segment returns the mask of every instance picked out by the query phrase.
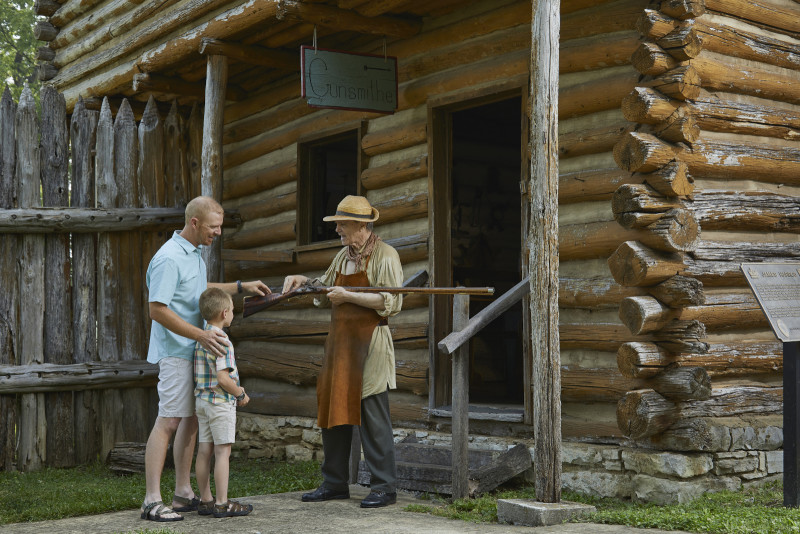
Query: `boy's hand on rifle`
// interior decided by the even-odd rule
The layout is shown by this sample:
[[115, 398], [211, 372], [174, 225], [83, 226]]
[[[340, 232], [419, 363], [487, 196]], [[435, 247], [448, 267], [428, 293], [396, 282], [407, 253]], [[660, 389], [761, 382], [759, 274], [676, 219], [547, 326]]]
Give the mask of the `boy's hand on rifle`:
[[259, 280], [247, 282], [242, 282], [242, 287], [245, 292], [261, 296], [271, 293], [271, 291], [268, 286]]

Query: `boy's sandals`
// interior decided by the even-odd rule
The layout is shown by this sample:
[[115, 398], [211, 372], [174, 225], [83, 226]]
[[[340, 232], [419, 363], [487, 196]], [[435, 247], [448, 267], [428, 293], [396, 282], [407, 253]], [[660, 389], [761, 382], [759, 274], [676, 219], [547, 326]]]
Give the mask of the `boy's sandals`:
[[191, 498], [174, 495], [173, 498], [173, 504], [177, 503], [181, 506], [173, 507], [174, 512], [191, 512], [197, 510], [198, 506], [201, 501], [197, 495], [193, 495]]
[[212, 515], [214, 510], [215, 502], [213, 499], [209, 501], [203, 501], [201, 500], [198, 506], [197, 510], [199, 515]]
[[[163, 501], [157, 501], [147, 504], [143, 504], [141, 515], [141, 519], [144, 519], [159, 522], [167, 522], [180, 521], [184, 519], [181, 515], [177, 514], [173, 509], [163, 504]], [[177, 517], [166, 517], [164, 516], [173, 515]]]
[[249, 514], [253, 510], [253, 506], [249, 504], [242, 504], [234, 501], [228, 500], [227, 503], [215, 504], [213, 510], [213, 514], [215, 518], [238, 516], [244, 516]]

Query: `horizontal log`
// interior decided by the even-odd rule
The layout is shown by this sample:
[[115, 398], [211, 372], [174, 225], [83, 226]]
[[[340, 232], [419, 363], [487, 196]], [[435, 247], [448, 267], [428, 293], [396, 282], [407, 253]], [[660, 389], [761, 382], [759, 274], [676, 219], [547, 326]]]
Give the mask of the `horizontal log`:
[[680, 24], [679, 20], [669, 16], [656, 9], [645, 9], [637, 20], [636, 25], [636, 29], [641, 35], [649, 40], [654, 41], [665, 36], [675, 29]]
[[35, 58], [38, 60], [52, 62], [55, 57], [55, 51], [48, 46], [38, 47]]
[[572, 368], [568, 366], [561, 366], [561, 402], [615, 402], [628, 391], [644, 387], [645, 381], [624, 377], [617, 369], [606, 369]]
[[297, 195], [296, 190], [273, 197], [240, 205], [236, 207], [243, 222], [254, 220], [260, 218], [264, 218], [288, 211], [295, 210], [297, 206]]
[[33, 33], [36, 40], [49, 42], [55, 40], [60, 30], [48, 21], [38, 21], [34, 27]]
[[[309, 339], [316, 338], [318, 342], [327, 336], [329, 329], [330, 321], [290, 320], [270, 319], [263, 317], [254, 317], [253, 320], [244, 319], [237, 324], [233, 324], [230, 328], [231, 335], [234, 339], [243, 340], [253, 340], [281, 342], [288, 338], [301, 339]], [[427, 336], [428, 327], [426, 323], [394, 324], [390, 321], [389, 327], [393, 339], [405, 339]]]
[[224, 41], [211, 38], [202, 38], [199, 50], [202, 55], [222, 55], [244, 63], [293, 72], [300, 70], [300, 60], [299, 53], [273, 49], [264, 47]]
[[560, 158], [566, 158], [579, 156], [589, 154], [594, 154], [611, 151], [622, 135], [633, 129], [633, 125], [627, 121], [615, 124], [594, 128], [580, 130], [568, 133], [560, 133], [558, 141], [558, 152]]
[[[109, 469], [118, 474], [122, 474], [145, 473], [145, 463], [146, 443], [140, 442], [117, 442], [109, 452], [107, 462]], [[174, 468], [174, 457], [172, 444], [168, 444], [164, 467], [169, 468]]]
[[428, 159], [426, 154], [399, 161], [388, 163], [380, 166], [364, 169], [361, 174], [361, 183], [364, 188], [368, 190], [380, 189], [415, 179], [423, 177], [428, 175]]
[[[304, 250], [295, 250], [296, 262], [292, 264], [278, 264], [267, 266], [260, 265], [249, 262], [226, 262], [225, 267], [225, 273], [226, 279], [249, 279], [311, 272], [326, 269], [340, 249], [338, 242], [322, 249]], [[427, 259], [428, 250], [427, 241], [427, 234], [418, 234], [399, 238], [388, 239], [384, 241], [397, 249], [402, 264], [406, 264]]]
[[691, 101], [696, 99], [699, 95], [701, 91], [701, 76], [698, 71], [693, 65], [693, 60], [692, 64], [680, 65], [665, 72], [648, 81], [642, 81], [639, 85], [646, 87], [650, 87], [669, 97], [682, 101]]
[[285, 102], [278, 102], [273, 107], [253, 110], [250, 116], [246, 116], [235, 122], [226, 123], [223, 130], [223, 144], [226, 145], [245, 141], [262, 134], [271, 129], [265, 125], [285, 125], [312, 114], [317, 110], [308, 106], [307, 102], [299, 96]]
[[566, 119], [612, 109], [618, 109], [622, 101], [638, 83], [639, 74], [631, 68], [629, 73], [621, 74], [617, 72], [579, 84], [559, 89], [559, 96], [558, 109], [559, 119]]
[[428, 217], [428, 193], [425, 191], [416, 193], [402, 194], [396, 197], [387, 199], [383, 201], [374, 203], [373, 207], [379, 211], [380, 216], [376, 223], [376, 227], [395, 222], [411, 220]]
[[663, 122], [670, 118], [676, 111], [680, 107], [685, 104], [678, 100], [671, 99], [653, 88], [647, 87], [635, 87], [634, 90], [623, 99], [621, 107], [624, 116], [628, 121], [647, 124], [658, 124]]
[[608, 264], [613, 277], [617, 283], [626, 286], [649, 286], [658, 284], [677, 274], [681, 273], [684, 269], [684, 258], [675, 254], [669, 254], [651, 249], [635, 241], [627, 241], [618, 247], [608, 260]]
[[598, 351], [615, 352], [624, 343], [635, 341], [651, 341], [650, 336], [634, 336], [623, 324], [609, 323], [559, 323], [559, 340], [561, 350], [574, 349], [589, 349]]
[[591, 7], [567, 13], [561, 16], [560, 25], [560, 40], [565, 41], [595, 35], [624, 31], [632, 29], [641, 12], [649, 3], [644, 0], [631, 1], [627, 0], [619, 0], [612, 2], [595, 2]]
[[657, 44], [670, 55], [678, 61], [686, 61], [696, 57], [704, 47], [704, 42], [702, 37], [691, 20], [678, 25], [670, 32], [657, 40]]
[[796, 243], [733, 242], [725, 241], [701, 241], [696, 250], [692, 252], [691, 256], [687, 256], [681, 274], [699, 279], [707, 286], [747, 286], [746, 280], [741, 271], [741, 263], [748, 263], [768, 261], [773, 262], [795, 262], [800, 261], [800, 246]]
[[634, 51], [631, 58], [631, 64], [639, 73], [649, 76], [657, 76], [676, 68], [680, 62], [655, 43], [649, 42], [642, 42]]
[[700, 129], [694, 116], [690, 114], [686, 107], [680, 107], [669, 117], [663, 122], [655, 125], [642, 128], [642, 130], [649, 132], [666, 141], [673, 143], [691, 143], [697, 140], [700, 135]]
[[37, 393], [59, 391], [80, 391], [92, 389], [112, 389], [136, 387], [149, 387], [157, 383], [158, 367], [145, 361], [136, 360], [112, 361], [62, 365], [56, 364], [18, 365], [0, 365], [0, 394], [10, 394]]
[[756, 414], [762, 415], [783, 413], [783, 388], [774, 386], [754, 386], [731, 386], [714, 388], [709, 399], [705, 400], [698, 400], [682, 401], [676, 404], [683, 417], [723, 417], [739, 415]]
[[246, 261], [290, 263], [294, 261], [294, 251], [268, 250], [240, 250], [222, 249], [221, 254], [222, 261]]
[[634, 178], [630, 173], [622, 170], [617, 167], [612, 168], [594, 169], [559, 174], [559, 204], [565, 204], [579, 202], [586, 202], [602, 200], [609, 200], [618, 187], [627, 183], [641, 183], [641, 179]]
[[694, 178], [688, 173], [688, 166], [685, 162], [679, 161], [673, 161], [651, 173], [641, 174], [635, 174], [633, 178], [641, 178], [641, 181], [645, 183], [663, 195], [668, 197], [677, 196], [688, 196], [692, 194], [694, 190]]
[[351, 11], [318, 3], [308, 3], [292, 0], [284, 0], [278, 4], [277, 19], [304, 22], [334, 29], [338, 31], [351, 31], [359, 33], [378, 35], [383, 35], [400, 38], [408, 38], [418, 33], [422, 26], [421, 22], [392, 16], [383, 16], [367, 17]]
[[797, 82], [797, 74], [785, 68], [783, 72], [776, 72], [772, 69], [763, 68], [755, 64], [749, 64], [745, 66], [737, 66], [718, 59], [713, 59], [701, 56], [692, 60], [692, 67], [696, 69], [700, 78], [702, 87], [712, 91], [722, 91], [755, 96], [761, 98], [794, 104], [800, 104], [800, 89]]
[[647, 288], [648, 292], [664, 304], [672, 308], [680, 308], [695, 305], [699, 305], [704, 304], [706, 300], [702, 282], [696, 279], [678, 275], [676, 275], [659, 284]]
[[769, 144], [741, 143], [701, 139], [689, 147], [685, 147], [681, 152], [680, 158], [688, 164], [690, 174], [696, 178], [734, 179], [760, 181], [772, 183], [792, 183], [800, 173], [800, 149], [791, 144], [787, 146], [777, 146]]
[[[181, 228], [184, 222], [184, 208], [32, 208], [30, 209], [18, 209], [0, 210], [0, 232], [4, 233], [99, 232], [141, 230], [152, 230], [166, 228]], [[232, 212], [226, 212], [225, 225], [238, 224], [238, 215]]]
[[800, 34], [800, 9], [794, 4], [784, 2], [764, 1], [754, 4], [746, 0], [705, 0], [706, 9], [736, 17], [773, 31], [786, 34], [797, 38]]
[[259, 192], [271, 189], [282, 184], [297, 180], [297, 165], [295, 159], [275, 165], [263, 170], [235, 180], [225, 180], [223, 188], [223, 200], [228, 200], [238, 198]]
[[[304, 386], [314, 386], [322, 366], [323, 354], [319, 351], [308, 351], [298, 352], [277, 350], [271, 345], [266, 347], [260, 342], [246, 341], [236, 346], [236, 359], [242, 377], [260, 378]], [[427, 395], [428, 389], [427, 375], [429, 363], [410, 360], [396, 360], [396, 368], [397, 390], [408, 391], [418, 395]]]
[[631, 55], [638, 44], [639, 36], [634, 32], [619, 32], [569, 40], [561, 40], [559, 47], [559, 74], [591, 70], [629, 64]]
[[631, 172], [641, 172], [645, 173], [654, 171], [672, 162], [680, 151], [676, 146], [669, 144], [651, 134], [636, 132], [627, 132], [615, 146], [613, 152], [616, 163], [624, 170]]
[[699, 17], [705, 13], [707, 8], [707, 3], [703, 0], [665, 0], [661, 2], [660, 9], [664, 14], [679, 20], [684, 20]]
[[694, 30], [702, 41], [703, 49], [725, 55], [796, 70], [800, 67], [800, 47], [797, 43], [784, 39], [778, 39], [760, 32], [752, 32], [739, 27], [734, 27], [716, 21], [712, 24], [704, 23], [701, 19], [693, 22]]
[[223, 238], [223, 247], [233, 249], [242, 249], [253, 248], [292, 240], [296, 238], [295, 228], [296, 224], [294, 220], [290, 220], [266, 225], [243, 227], [234, 233], [226, 233]]
[[563, 276], [559, 278], [559, 308], [608, 309], [617, 309], [621, 301], [624, 297], [647, 294], [644, 289], [628, 287], [623, 287], [610, 278], [604, 277], [578, 278], [569, 278]]
[[424, 144], [427, 140], [427, 123], [424, 121], [420, 122], [407, 124], [401, 124], [395, 127], [382, 130], [364, 135], [361, 141], [361, 148], [363, 152], [369, 156], [373, 156], [386, 153], [421, 144]]
[[664, 197], [646, 184], [626, 184], [619, 187], [613, 194], [611, 208], [616, 220], [628, 228], [629, 224], [625, 224], [624, 215], [633, 212], [642, 212], [655, 215], [652, 222], [656, 221], [666, 212], [684, 206], [683, 202], [673, 197]]
[[39, 81], [47, 81], [53, 78], [57, 75], [58, 70], [55, 66], [48, 62], [40, 62], [36, 68], [36, 76]]
[[617, 364], [622, 375], [631, 378], [649, 378], [655, 376], [671, 366], [703, 367], [711, 377], [739, 377], [753, 375], [779, 375], [782, 369], [783, 345], [777, 341], [730, 341], [719, 343], [709, 343], [708, 351], [702, 354], [684, 353], [671, 353], [653, 342], [631, 342], [620, 345], [617, 352]]
[[617, 425], [624, 435], [633, 439], [640, 439], [660, 434], [671, 426], [680, 416], [679, 410], [675, 403], [670, 401], [650, 388], [628, 392], [621, 398], [617, 405]]
[[667, 399], [672, 401], [705, 400], [711, 398], [711, 380], [706, 370], [701, 367], [678, 367], [665, 370], [650, 381], [650, 387]]
[[713, 190], [700, 190], [694, 196], [690, 205], [702, 227], [709, 230], [780, 232], [797, 232], [800, 228], [800, 206], [794, 196], [757, 191], [747, 191], [737, 192]]
[[654, 297], [648, 296], [634, 296], [624, 298], [620, 304], [619, 313], [619, 317], [632, 333], [636, 335], [655, 331], [659, 330], [669, 322], [678, 317], [679, 310], [672, 309], [664, 305]]
[[45, 17], [49, 17], [55, 13], [62, 5], [54, 0], [34, 0], [34, 10], [37, 15]]

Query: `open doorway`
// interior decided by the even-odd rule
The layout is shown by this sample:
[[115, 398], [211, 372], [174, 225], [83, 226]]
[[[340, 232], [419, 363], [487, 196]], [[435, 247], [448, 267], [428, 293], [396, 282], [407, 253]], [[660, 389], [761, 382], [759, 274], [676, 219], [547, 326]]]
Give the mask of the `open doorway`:
[[[525, 113], [520, 92], [492, 99], [439, 108], [433, 111], [434, 145], [434, 244], [436, 251], [433, 271], [438, 284], [495, 287], [494, 297], [471, 297], [469, 316], [473, 316], [523, 279], [523, 225], [520, 184], [523, 179], [523, 130]], [[523, 341], [526, 332], [521, 301], [492, 322], [470, 341], [469, 403], [502, 407], [521, 406], [525, 403], [525, 361], [528, 344]], [[438, 406], [450, 404], [449, 361], [435, 359], [434, 398], [431, 403]], [[434, 336], [441, 340], [452, 323], [450, 304], [439, 299], [434, 305], [433, 320]]]

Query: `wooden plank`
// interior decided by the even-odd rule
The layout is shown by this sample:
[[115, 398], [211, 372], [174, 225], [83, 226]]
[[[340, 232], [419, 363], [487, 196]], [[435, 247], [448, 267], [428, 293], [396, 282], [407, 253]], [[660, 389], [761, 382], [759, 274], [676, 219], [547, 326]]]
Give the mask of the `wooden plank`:
[[560, 113], [559, 66], [560, 0], [538, 2], [533, 6], [532, 39], [537, 45], [531, 50], [531, 94], [530, 123], [537, 126], [531, 128], [531, 146], [539, 147], [531, 153], [529, 181], [530, 201], [527, 249], [531, 251], [529, 258], [530, 295], [529, 322], [531, 326], [533, 373], [532, 387], [535, 446], [534, 461], [537, 466], [534, 484], [537, 500], [544, 502], [559, 502], [561, 493], [561, 400], [558, 293], [558, 149], [557, 126]]
[[264, 262], [273, 262], [290, 263], [294, 261], [295, 252], [291, 250], [246, 250], [222, 249], [221, 257], [223, 261], [241, 261]]
[[[73, 359], [77, 364], [98, 360], [96, 330], [96, 236], [92, 234], [76, 234], [72, 234], [72, 266]], [[99, 112], [86, 109], [80, 98], [73, 111], [70, 131], [72, 166], [72, 180], [71, 205], [75, 208], [94, 208], [95, 200], [94, 152]], [[75, 392], [75, 435], [82, 437], [75, 442], [75, 459], [77, 464], [85, 464], [98, 457], [100, 449], [99, 410], [100, 395], [93, 392]]]
[[[18, 260], [20, 265], [19, 280], [19, 295], [26, 297], [20, 299], [19, 324], [24, 326], [19, 333], [18, 344], [19, 364], [44, 363], [44, 344], [45, 284], [44, 273], [45, 251], [45, 237], [36, 235], [23, 236]], [[30, 89], [26, 87], [21, 94], [16, 120], [19, 202], [20, 207], [27, 208], [41, 205], [41, 177], [39, 139], [40, 131], [35, 102]], [[46, 429], [44, 394], [27, 394], [21, 396], [21, 407], [19, 425], [19, 443], [17, 451], [18, 469], [25, 471], [37, 470], [42, 467], [46, 456]]]
[[[36, 234], [65, 233], [73, 233], [124, 232], [134, 230], [150, 231], [181, 227], [184, 220], [184, 208], [108, 208], [76, 207], [70, 208], [33, 208], [0, 210], [0, 232], [7, 233]], [[225, 220], [228, 225], [234, 221], [229, 217]]]
[[[5, 289], [0, 294], [0, 317], [5, 318], [0, 323], [0, 364], [15, 365], [21, 356], [17, 352], [17, 311], [19, 290], [17, 268], [17, 257], [19, 253], [20, 239], [17, 235], [0, 235], [0, 249], [6, 252], [0, 255], [0, 283]], [[0, 208], [12, 208], [17, 194], [16, 159], [15, 121], [17, 106], [7, 85], [0, 102]], [[5, 471], [15, 469], [15, 453], [17, 442], [18, 412], [16, 398], [12, 396], [0, 396], [0, 470]]]
[[[45, 278], [47, 282], [45, 290], [44, 352], [45, 362], [59, 364], [72, 363], [72, 328], [70, 292], [63, 290], [70, 286], [70, 238], [65, 234], [45, 236]], [[41, 145], [42, 200], [44, 206], [65, 206], [69, 204], [68, 166], [69, 162], [68, 136], [64, 98], [49, 86], [43, 86], [41, 93], [42, 122]], [[47, 428], [47, 465], [55, 467], [75, 466], [74, 449], [74, 417], [73, 396], [68, 393], [53, 393], [45, 396]]]
[[[182, 212], [184, 207], [188, 202], [189, 174], [186, 157], [186, 150], [187, 144], [184, 138], [184, 121], [178, 113], [177, 101], [173, 100], [172, 105], [164, 123], [164, 176], [170, 178], [165, 191], [165, 206], [180, 208]], [[180, 223], [175, 228], [181, 228]]]
[[157, 381], [158, 367], [143, 360], [91, 362], [69, 364], [0, 365], [0, 394], [12, 394], [77, 391], [130, 388], [139, 388], [154, 385]]

